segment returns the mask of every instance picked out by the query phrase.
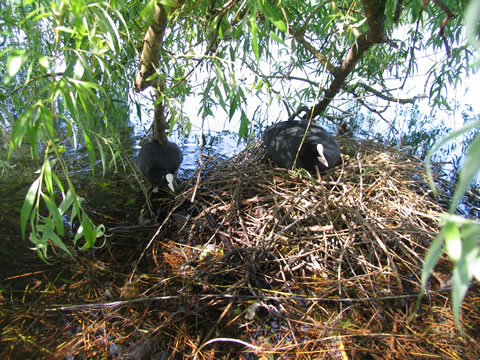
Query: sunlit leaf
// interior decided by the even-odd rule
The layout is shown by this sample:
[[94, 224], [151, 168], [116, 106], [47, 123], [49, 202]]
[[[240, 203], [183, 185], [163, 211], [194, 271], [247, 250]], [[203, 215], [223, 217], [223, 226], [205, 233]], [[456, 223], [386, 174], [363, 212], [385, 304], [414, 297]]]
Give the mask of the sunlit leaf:
[[92, 174], [95, 175], [95, 160], [96, 162], [95, 148], [93, 143], [89, 134], [85, 131], [84, 133], [85, 143], [87, 150], [89, 160], [91, 167]]
[[261, 5], [263, 9], [268, 20], [276, 27], [282, 32], [286, 32], [287, 28], [283, 18], [281, 14], [277, 9], [272, 7], [266, 1], [264, 2], [260, 2]]
[[141, 17], [145, 19], [146, 18], [151, 18], [153, 15], [153, 8], [156, 0], [149, 0], [143, 9], [140, 14]]
[[442, 230], [445, 240], [445, 248], [448, 255], [451, 260], [455, 262], [459, 260], [462, 252], [462, 240], [460, 234], [460, 230], [455, 222], [450, 221], [445, 224]]
[[81, 250], [85, 250], [91, 248], [95, 245], [96, 237], [95, 231], [94, 230], [93, 225], [89, 217], [84, 213], [82, 217], [82, 235], [86, 242], [85, 243], [81, 248]]
[[7, 73], [9, 77], [14, 77], [18, 72], [23, 65], [24, 65], [28, 58], [28, 54], [23, 50], [18, 49], [13, 51], [12, 52], [9, 56], [7, 62]]
[[460, 323], [460, 310], [461, 304], [465, 296], [470, 281], [469, 276], [468, 266], [464, 261], [460, 260], [453, 269], [452, 276], [453, 283], [451, 295], [452, 299], [452, 307], [454, 315], [455, 320], [458, 326]]
[[117, 29], [117, 25], [116, 25], [108, 12], [98, 3], [94, 3], [93, 6], [92, 11], [96, 14], [98, 18], [102, 20], [99, 24], [102, 26], [103, 34], [104, 38], [106, 39], [108, 44], [111, 51], [116, 51], [116, 50], [121, 42], [121, 39]]
[[103, 147], [98, 138], [94, 139], [96, 140], [98, 148], [100, 154], [100, 158], [101, 160], [103, 173], [102, 176], [105, 176], [106, 166], [106, 159], [105, 154], [103, 150]]
[[159, 3], [165, 6], [173, 8], [177, 8], [181, 6], [181, 4], [176, 1], [172, 0], [158, 0]]
[[479, 23], [480, 15], [480, 0], [470, 0], [469, 4], [465, 13], [465, 18], [466, 30], [468, 41], [478, 49], [480, 49], [480, 27]]
[[39, 59], [39, 64], [45, 69], [49, 69], [49, 61], [47, 57], [43, 56], [42, 55]]
[[464, 164], [460, 174], [458, 183], [456, 184], [456, 188], [452, 199], [450, 205], [449, 212], [454, 213], [457, 206], [459, 202], [468, 189], [474, 179], [478, 173], [480, 169], [480, 136], [478, 133], [477, 135], [466, 152], [464, 160]]
[[239, 131], [239, 141], [242, 139], [247, 137], [249, 132], [249, 125], [250, 123], [246, 114], [242, 111], [241, 117], [241, 121]]
[[258, 40], [258, 26], [254, 17], [252, 17], [250, 23], [251, 23], [252, 43], [252, 48], [254, 52], [257, 63], [258, 61], [259, 63], [260, 55]]
[[39, 237], [40, 233], [39, 234], [32, 232], [29, 236], [29, 240], [36, 246], [31, 250], [36, 250], [40, 258], [48, 264], [47, 257], [48, 243], [48, 239], [43, 236]]
[[64, 224], [58, 207], [53, 199], [47, 195], [42, 193], [42, 198], [46, 205], [52, 217], [55, 228], [58, 233], [59, 234], [63, 236], [64, 232]]
[[73, 70], [73, 75], [74, 79], [78, 80], [82, 79], [84, 72], [85, 69], [84, 68], [83, 62], [79, 60], [76, 63]]
[[441, 256], [443, 252], [444, 237], [444, 233], [441, 231], [435, 238], [430, 245], [425, 258], [421, 276], [421, 289], [418, 296], [415, 308], [415, 312], [417, 311], [427, 282], [430, 276], [431, 272]]
[[22, 206], [20, 218], [22, 237], [25, 238], [26, 229], [26, 225], [31, 214], [33, 206], [34, 206], [37, 198], [37, 195], [40, 189], [41, 181], [40, 177], [33, 182], [28, 191]]
[[62, 217], [68, 210], [69, 210], [72, 205], [74, 201], [74, 196], [72, 191], [71, 188], [70, 188], [62, 201], [58, 207], [59, 212]]
[[479, 280], [480, 282], [480, 249], [479, 251], [477, 247], [477, 257], [472, 261], [471, 266], [472, 270], [472, 274], [478, 282]]
[[448, 142], [473, 129], [480, 127], [480, 121], [473, 121], [475, 122], [470, 122], [458, 130], [452, 132], [446, 136], [436, 143], [434, 147], [428, 152], [426, 159], [426, 168], [430, 186], [433, 192], [436, 194], [436, 189], [433, 178], [431, 166], [431, 161], [432, 157], [441, 146]]
[[273, 32], [270, 32], [270, 36], [276, 41], [281, 44], [285, 46], [287, 46], [287, 45], [278, 35]]

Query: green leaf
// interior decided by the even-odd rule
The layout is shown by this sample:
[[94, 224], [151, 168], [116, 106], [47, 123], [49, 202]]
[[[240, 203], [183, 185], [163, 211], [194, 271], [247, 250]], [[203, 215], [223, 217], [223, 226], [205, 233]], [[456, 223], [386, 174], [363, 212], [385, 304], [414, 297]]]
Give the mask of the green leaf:
[[39, 63], [43, 68], [48, 70], [50, 67], [49, 63], [49, 59], [48, 58], [44, 56], [40, 56], [39, 59]]
[[12, 152], [16, 148], [20, 148], [24, 137], [28, 131], [33, 115], [33, 110], [29, 107], [22, 113], [20, 117], [15, 123], [13, 127], [12, 135], [12, 139], [10, 143], [8, 157], [10, 157]]
[[453, 271], [452, 305], [455, 319], [458, 327], [460, 327], [460, 311], [461, 305], [473, 276], [474, 272], [474, 266], [476, 266], [480, 248], [478, 241], [480, 234], [480, 225], [474, 223], [470, 223], [462, 226], [462, 237], [463, 241], [462, 252], [460, 259], [456, 264]]
[[53, 226], [50, 225], [52, 224], [46, 224], [42, 237], [45, 242], [51, 241], [52, 242], [61, 249], [65, 252], [71, 256], [72, 256], [72, 254], [65, 244], [55, 232]]
[[85, 212], [82, 215], [82, 227], [81, 225], [82, 230], [83, 238], [84, 236], [86, 242], [81, 248], [81, 250], [85, 250], [93, 247], [95, 243], [96, 239], [96, 235], [94, 230], [93, 225], [90, 219]]
[[29, 234], [29, 239], [35, 246], [33, 249], [34, 251], [35, 249], [42, 260], [48, 263], [47, 259], [46, 261], [47, 256], [48, 244], [48, 237], [46, 240], [43, 236], [39, 238], [39, 234], [33, 232]]
[[478, 49], [480, 49], [480, 40], [479, 36], [480, 30], [479, 24], [480, 12], [480, 1], [474, 0], [469, 2], [469, 4], [465, 12], [465, 21], [467, 37], [469, 42]]
[[254, 17], [253, 16], [250, 20], [251, 25], [252, 41], [252, 48], [254, 52], [256, 59], [257, 63], [259, 62], [260, 54], [259, 50], [258, 35], [258, 26]]
[[448, 221], [445, 225], [442, 230], [445, 240], [445, 248], [448, 255], [451, 260], [455, 262], [459, 260], [462, 252], [462, 240], [460, 235], [460, 231], [456, 223], [452, 221]]
[[150, 0], [145, 6], [142, 11], [141, 10], [140, 16], [145, 19], [146, 18], [151, 18], [153, 15], [153, 10], [155, 2], [155, 0]]
[[97, 137], [96, 140], [98, 148], [99, 151], [102, 164], [102, 168], [103, 172], [102, 176], [105, 176], [106, 166], [106, 159], [105, 154], [103, 150], [103, 146], [102, 145], [98, 139]]
[[28, 58], [28, 57], [27, 53], [23, 50], [19, 49], [15, 49], [17, 50], [12, 51], [7, 60], [7, 75], [9, 75], [5, 78], [5, 82], [8, 82], [10, 78], [14, 77], [26, 62]]
[[276, 41], [281, 44], [285, 46], [287, 46], [287, 44], [276, 34], [272, 31], [271, 33], [270, 31], [270, 36]]
[[464, 262], [461, 261], [454, 267], [452, 275], [453, 283], [451, 295], [452, 299], [452, 308], [457, 326], [460, 326], [460, 310], [461, 304], [468, 289], [468, 285], [470, 281], [469, 275], [468, 268]]
[[114, 21], [109, 14], [104, 8], [100, 7], [100, 4], [94, 3], [93, 5], [98, 7], [98, 9], [92, 9], [97, 16], [97, 18], [101, 20], [99, 23], [102, 29], [103, 35], [107, 42], [111, 51], [117, 51], [118, 46], [121, 42], [121, 38], [119, 34], [117, 29], [118, 25], [116, 25]]
[[53, 186], [52, 173], [49, 159], [45, 159], [45, 161], [43, 165], [43, 179], [47, 189], [48, 192], [52, 197], [54, 193]]
[[276, 9], [270, 6], [266, 1], [261, 1], [263, 2], [259, 2], [259, 4], [263, 9], [264, 13], [269, 21], [282, 32], [286, 32], [287, 28], [285, 23], [283, 19], [283, 15], [279, 13]]
[[172, 8], [177, 8], [181, 6], [181, 4], [173, 0], [158, 0], [159, 3], [165, 6]]
[[236, 110], [238, 106], [238, 102], [239, 98], [238, 94], [236, 94], [230, 98], [230, 103], [229, 118], [231, 119]]
[[63, 199], [58, 208], [60, 215], [62, 216], [69, 210], [72, 205], [74, 201], [74, 194], [71, 188], [70, 187], [66, 195]]
[[464, 164], [459, 176], [459, 180], [456, 186], [454, 194], [449, 207], [449, 212], [453, 214], [455, 211], [459, 202], [476, 176], [480, 168], [480, 136], [478, 133], [468, 149], [465, 155]]
[[476, 258], [472, 261], [471, 267], [472, 269], [472, 274], [478, 282], [479, 280], [480, 282], [480, 249], [479, 251], [478, 249]]
[[[435, 195], [437, 193], [432, 174], [431, 163], [431, 159], [433, 155], [441, 146], [459, 136], [473, 129], [480, 127], [480, 120], [478, 121], [470, 122], [461, 128], [457, 130], [452, 132], [438, 141], [428, 153], [426, 159], [426, 168], [430, 186]], [[478, 164], [477, 167], [478, 170]]]
[[215, 82], [214, 88], [213, 86], [214, 92], [221, 106], [225, 112], [228, 112], [226, 106], [225, 102], [222, 95], [221, 91], [217, 84]]
[[239, 131], [239, 141], [242, 139], [247, 137], [248, 136], [249, 124], [250, 123], [244, 111], [242, 111], [241, 116], [241, 121]]
[[56, 204], [54, 200], [47, 195], [42, 193], [42, 198], [44, 201], [52, 217], [55, 228], [58, 233], [59, 234], [63, 236], [64, 234], [64, 225], [59, 209]]
[[88, 154], [89, 161], [91, 166], [92, 174], [95, 175], [95, 163], [96, 159], [95, 150], [93, 143], [87, 131], [84, 131], [84, 134], [85, 142]]
[[22, 237], [25, 238], [26, 228], [27, 221], [30, 217], [37, 195], [40, 189], [41, 179], [39, 176], [32, 184], [29, 189], [26, 196], [21, 210], [21, 214], [20, 218]]
[[64, 190], [63, 185], [57, 175], [53, 172], [52, 175], [52, 177], [57, 185], [62, 194], [64, 193]]
[[444, 241], [444, 234], [441, 230], [440, 232], [433, 241], [430, 246], [425, 257], [424, 264], [422, 271], [421, 278], [421, 287], [416, 303], [414, 312], [416, 313], [418, 309], [425, 287], [431, 272], [434, 267], [442, 254], [442, 250]]

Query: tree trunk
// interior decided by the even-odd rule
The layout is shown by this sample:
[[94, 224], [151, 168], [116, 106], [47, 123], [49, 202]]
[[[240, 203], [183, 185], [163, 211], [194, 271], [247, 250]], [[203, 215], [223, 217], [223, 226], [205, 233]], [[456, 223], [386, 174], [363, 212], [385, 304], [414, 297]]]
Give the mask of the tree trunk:
[[[167, 11], [163, 5], [156, 1], [154, 5], [152, 24], [150, 25], [144, 38], [144, 44], [141, 56], [140, 63], [135, 80], [135, 91], [140, 92], [152, 85], [156, 87], [155, 94], [157, 100], [163, 95], [164, 85], [156, 79], [150, 79], [155, 73], [159, 63], [160, 57], [160, 51], [164, 34], [168, 23], [168, 15]], [[158, 139], [160, 143], [168, 142], [165, 130], [168, 129], [163, 101], [161, 101], [154, 107], [154, 131], [153, 138]]]
[[386, 42], [387, 39], [385, 29], [385, 1], [381, 0], [362, 0], [362, 3], [369, 28], [367, 31], [359, 35], [354, 43], [351, 47], [346, 57], [340, 67], [335, 68], [332, 72], [333, 80], [329, 87], [325, 92], [322, 100], [311, 108], [304, 117], [307, 118], [318, 116], [325, 110], [340, 90], [349, 74], [350, 74], [364, 53], [374, 44]]

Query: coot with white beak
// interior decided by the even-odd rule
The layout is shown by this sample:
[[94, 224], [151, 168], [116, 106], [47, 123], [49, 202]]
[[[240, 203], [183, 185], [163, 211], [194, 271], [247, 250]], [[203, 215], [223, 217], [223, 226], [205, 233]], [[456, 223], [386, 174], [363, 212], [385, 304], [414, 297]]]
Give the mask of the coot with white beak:
[[183, 155], [178, 145], [172, 142], [168, 142], [164, 144], [160, 144], [157, 139], [143, 145], [136, 159], [136, 163], [138, 167], [151, 184], [163, 187], [167, 186], [173, 192], [175, 191], [174, 186], [174, 178], [179, 167], [183, 159]]
[[[272, 125], [265, 130], [263, 138], [268, 153], [271, 158], [278, 166], [289, 169], [293, 166], [299, 148], [301, 144], [301, 148], [296, 161], [296, 167], [305, 169], [311, 172], [315, 172], [316, 167], [321, 171], [332, 168], [340, 162], [340, 149], [338, 143], [321, 127], [315, 123], [311, 123], [306, 134], [308, 122], [304, 121], [284, 121]], [[303, 145], [302, 140], [305, 135], [305, 139]]]

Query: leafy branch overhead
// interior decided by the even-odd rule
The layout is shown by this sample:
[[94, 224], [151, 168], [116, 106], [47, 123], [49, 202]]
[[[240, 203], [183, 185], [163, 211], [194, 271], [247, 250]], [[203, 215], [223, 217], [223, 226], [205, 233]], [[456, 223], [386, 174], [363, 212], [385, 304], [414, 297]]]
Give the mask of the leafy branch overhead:
[[[182, 110], [182, 100], [194, 91], [203, 98], [197, 113], [203, 116], [213, 115], [215, 106], [221, 106], [229, 118], [240, 116], [241, 124], [239, 136], [246, 136], [252, 119], [246, 101], [247, 84], [253, 80], [254, 89], [285, 105], [290, 118], [293, 108], [298, 113], [306, 107], [305, 117], [323, 115], [328, 118], [343, 117], [332, 103], [342, 94], [390, 124], [375, 107], [380, 102], [410, 104], [427, 95], [425, 90], [407, 98], [394, 95], [394, 91], [404, 88], [408, 77], [414, 73], [416, 54], [420, 49], [420, 23], [435, 33], [427, 40], [437, 46], [444, 46], [446, 54], [457, 59], [470, 52], [464, 45], [457, 42], [456, 33], [465, 2], [452, 4], [439, 1], [406, 4], [402, 1], [367, 0], [341, 3], [326, 1], [317, 4], [281, 1], [273, 5], [269, 1], [183, 2], [165, 1], [150, 1], [141, 15], [150, 19], [143, 43], [143, 50], [135, 81], [135, 90], [141, 91], [150, 85], [156, 87], [155, 116], [155, 134], [163, 134], [166, 127], [166, 113], [170, 111], [170, 122], [173, 123], [188, 115]], [[455, 70], [447, 58], [430, 70], [437, 75], [428, 77], [423, 90], [429, 87], [434, 103], [440, 105], [446, 103], [445, 82], [453, 83], [459, 72], [467, 71], [466, 63], [457, 62]], [[297, 82], [303, 72], [304, 84], [299, 87]]]
[[[330, 103], [338, 93], [344, 84], [347, 77], [352, 71], [364, 53], [372, 46], [376, 44], [385, 43], [387, 40], [385, 29], [385, 1], [363, 0], [362, 2], [365, 12], [365, 16], [368, 24], [368, 28], [365, 32], [360, 33], [349, 50], [347, 55], [340, 66], [336, 67], [328, 66], [327, 68], [331, 73], [333, 77], [330, 86], [325, 92], [322, 100], [308, 111], [308, 116], [315, 117], [323, 113]], [[307, 48], [314, 49], [306, 41], [303, 34], [294, 31], [293, 33], [297, 41], [302, 44], [307, 45]]]

